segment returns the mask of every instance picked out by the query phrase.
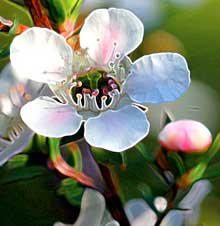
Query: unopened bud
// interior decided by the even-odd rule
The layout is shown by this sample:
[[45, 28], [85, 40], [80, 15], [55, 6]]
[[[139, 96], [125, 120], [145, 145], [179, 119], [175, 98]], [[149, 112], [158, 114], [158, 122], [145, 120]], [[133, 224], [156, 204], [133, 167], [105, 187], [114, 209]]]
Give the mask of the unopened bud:
[[166, 149], [172, 151], [179, 151], [189, 153], [202, 152], [207, 150], [211, 144], [212, 142], [212, 136], [209, 130], [201, 123], [196, 121], [190, 120], [180, 120], [178, 121], [172, 122], [166, 125], [160, 133], [158, 138], [161, 145]]
[[156, 197], [154, 200], [154, 205], [156, 209], [160, 212], [164, 212], [166, 210], [167, 206], [167, 204], [168, 204], [166, 199], [163, 197]]

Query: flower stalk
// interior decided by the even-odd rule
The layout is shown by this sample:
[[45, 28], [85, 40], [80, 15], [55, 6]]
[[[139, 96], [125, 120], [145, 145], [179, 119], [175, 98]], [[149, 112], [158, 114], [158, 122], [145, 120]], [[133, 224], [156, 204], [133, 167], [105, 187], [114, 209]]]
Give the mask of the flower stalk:
[[24, 0], [24, 3], [27, 8], [28, 8], [32, 18], [34, 25], [38, 27], [45, 27], [49, 29], [52, 29], [52, 26], [44, 8], [41, 3], [40, 0]]
[[58, 139], [52, 138], [49, 139], [50, 156], [55, 168], [61, 173], [78, 181], [82, 184], [89, 187], [96, 188], [94, 182], [92, 178], [86, 175], [82, 172], [80, 172], [76, 170], [67, 164], [62, 157], [60, 151], [59, 147], [59, 143]]

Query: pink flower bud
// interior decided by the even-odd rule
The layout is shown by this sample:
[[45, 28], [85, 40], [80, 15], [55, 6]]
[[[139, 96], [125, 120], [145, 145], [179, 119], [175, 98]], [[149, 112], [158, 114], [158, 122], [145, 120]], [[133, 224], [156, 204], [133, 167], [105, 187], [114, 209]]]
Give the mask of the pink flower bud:
[[165, 148], [171, 151], [179, 151], [189, 153], [202, 152], [207, 150], [211, 144], [212, 142], [212, 136], [209, 130], [201, 123], [196, 121], [190, 120], [180, 120], [178, 121], [172, 122], [166, 125], [160, 133], [158, 138], [161, 145]]

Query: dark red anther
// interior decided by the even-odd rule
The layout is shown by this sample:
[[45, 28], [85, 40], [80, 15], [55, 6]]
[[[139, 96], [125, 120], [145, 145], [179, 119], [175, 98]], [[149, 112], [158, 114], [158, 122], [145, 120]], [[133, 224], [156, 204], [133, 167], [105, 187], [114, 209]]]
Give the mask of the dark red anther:
[[77, 88], [82, 87], [82, 82], [81, 81], [77, 81]]
[[98, 96], [99, 95], [99, 91], [100, 90], [96, 89], [92, 91], [92, 95], [94, 96]]
[[103, 95], [108, 96], [109, 91], [108, 88], [103, 88], [102, 91]]
[[85, 94], [91, 94], [91, 90], [88, 88], [83, 88], [82, 91], [83, 96]]

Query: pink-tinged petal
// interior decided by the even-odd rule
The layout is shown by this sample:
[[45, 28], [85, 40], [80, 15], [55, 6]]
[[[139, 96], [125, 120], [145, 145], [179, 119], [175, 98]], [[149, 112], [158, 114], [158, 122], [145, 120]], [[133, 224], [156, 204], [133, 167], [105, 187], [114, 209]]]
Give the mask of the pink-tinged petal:
[[22, 75], [17, 72], [12, 66], [9, 62], [4, 68], [0, 74], [0, 95], [6, 95], [6, 96], [11, 98], [12, 102], [17, 106], [19, 105], [20, 99], [20, 98], [27, 99], [32, 99], [38, 96], [42, 93], [42, 91], [46, 92], [49, 96], [52, 93], [49, 91], [49, 87], [46, 91], [46, 85], [45, 85], [41, 83], [37, 83], [26, 78], [22, 77]]
[[159, 140], [162, 146], [169, 150], [174, 151], [180, 151], [190, 153], [196, 152], [200, 152], [204, 151], [208, 149], [212, 142], [212, 136], [209, 130], [201, 123], [196, 121], [190, 120], [180, 120], [167, 124], [160, 133], [159, 136]]
[[51, 137], [61, 137], [75, 134], [79, 129], [82, 123], [81, 116], [77, 114], [76, 109], [70, 106], [62, 104], [57, 102], [51, 98], [47, 97], [41, 97], [29, 102], [23, 106], [20, 113], [23, 120], [27, 125], [29, 127], [35, 132], [41, 135]]
[[67, 75], [71, 74], [72, 70], [72, 61], [73, 55], [72, 50], [63, 37], [55, 32], [51, 30], [45, 28], [33, 27], [14, 38], [11, 45], [10, 50], [10, 57], [12, 66], [14, 67], [18, 74], [30, 79], [38, 82], [49, 83], [51, 84], [65, 80]]
[[101, 65], [105, 65], [111, 60], [113, 61], [117, 58], [127, 55], [137, 48], [142, 41], [143, 37], [144, 29], [142, 22], [131, 12], [124, 9], [119, 9], [112, 8], [108, 9], [99, 9], [94, 11], [87, 17], [80, 33], [80, 44], [82, 48], [88, 49], [88, 53], [91, 58], [96, 61], [97, 64]]
[[132, 100], [141, 103], [155, 103], [170, 102], [174, 101], [183, 95], [189, 87], [190, 81], [190, 73], [185, 59], [180, 55], [176, 53], [158, 53], [156, 54], [146, 55], [135, 61], [131, 69], [131, 73], [127, 80], [125, 85], [125, 89], [128, 94]]
[[98, 116], [93, 118], [88, 119], [88, 120], [85, 124], [85, 138], [90, 145], [97, 147], [104, 148], [104, 149], [116, 152], [120, 152], [132, 147], [135, 145], [147, 135], [149, 131], [149, 123], [146, 116], [146, 113], [134, 106], [127, 106], [122, 108], [117, 111], [110, 110], [102, 113]]

